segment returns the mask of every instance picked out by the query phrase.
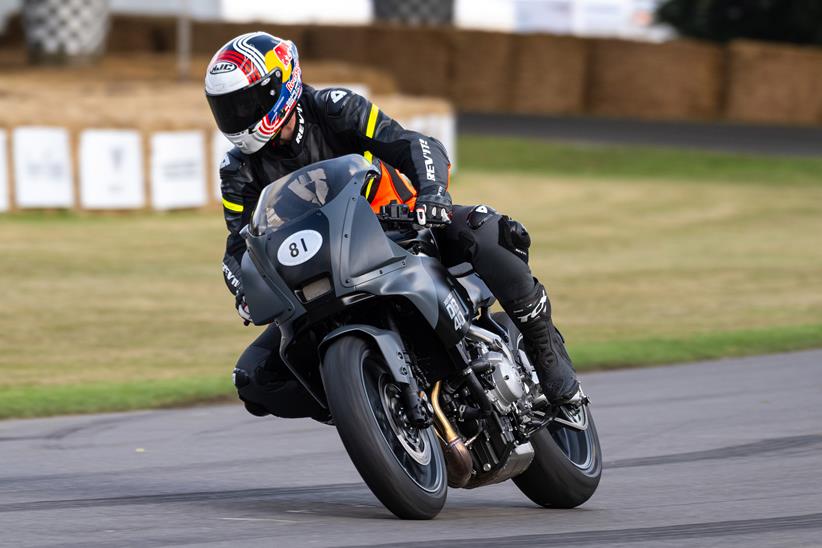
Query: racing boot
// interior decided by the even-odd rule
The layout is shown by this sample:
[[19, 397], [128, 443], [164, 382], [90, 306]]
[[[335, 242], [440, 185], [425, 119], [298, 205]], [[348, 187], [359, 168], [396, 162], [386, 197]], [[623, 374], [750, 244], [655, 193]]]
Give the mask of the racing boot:
[[526, 353], [537, 373], [544, 395], [551, 405], [560, 405], [571, 401], [579, 390], [579, 385], [569, 356], [565, 348], [563, 338], [553, 325], [551, 319], [551, 305], [544, 286], [535, 279], [535, 287], [528, 295], [510, 303], [504, 308], [522, 334]]

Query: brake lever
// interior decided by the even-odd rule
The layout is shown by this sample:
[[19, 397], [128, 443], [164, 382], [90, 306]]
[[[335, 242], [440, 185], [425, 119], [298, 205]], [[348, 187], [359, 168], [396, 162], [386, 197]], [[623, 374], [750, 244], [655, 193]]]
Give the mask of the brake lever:
[[426, 216], [426, 210], [423, 208], [419, 208], [415, 211], [416, 215], [416, 224], [425, 228], [427, 219]]

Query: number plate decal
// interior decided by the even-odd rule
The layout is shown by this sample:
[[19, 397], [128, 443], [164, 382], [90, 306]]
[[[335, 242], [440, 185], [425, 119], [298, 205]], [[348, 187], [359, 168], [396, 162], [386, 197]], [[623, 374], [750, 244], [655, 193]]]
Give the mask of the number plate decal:
[[277, 254], [277, 259], [279, 263], [285, 266], [295, 266], [303, 263], [309, 260], [322, 248], [323, 238], [319, 232], [312, 230], [303, 230], [295, 233], [284, 240], [278, 249]]

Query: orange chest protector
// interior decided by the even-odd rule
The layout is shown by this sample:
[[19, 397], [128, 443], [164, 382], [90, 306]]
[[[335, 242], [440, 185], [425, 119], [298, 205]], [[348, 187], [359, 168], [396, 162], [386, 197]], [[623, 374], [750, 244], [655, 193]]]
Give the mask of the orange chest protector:
[[386, 163], [379, 161], [381, 176], [372, 180], [363, 188], [363, 195], [370, 204], [373, 211], [378, 214], [381, 207], [394, 202], [407, 205], [413, 210], [416, 200], [417, 192], [407, 177]]

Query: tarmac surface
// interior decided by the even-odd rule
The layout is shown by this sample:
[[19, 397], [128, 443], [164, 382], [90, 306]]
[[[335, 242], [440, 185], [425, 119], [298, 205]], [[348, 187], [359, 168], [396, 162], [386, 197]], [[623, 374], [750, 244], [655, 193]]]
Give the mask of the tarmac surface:
[[5, 546], [317, 546], [393, 545], [398, 546], [821, 546], [822, 536], [822, 350], [788, 354], [582, 375], [592, 402], [607, 464], [596, 495], [579, 509], [559, 511], [536, 508], [510, 482], [471, 491], [452, 490], [442, 514], [431, 522], [404, 522], [394, 518], [365, 487], [347, 457], [334, 428], [304, 420], [253, 418], [238, 405], [103, 415], [0, 422], [0, 545]]
[[767, 154], [785, 156], [822, 156], [822, 127], [760, 125], [719, 122], [650, 121], [633, 119], [620, 119], [596, 117], [560, 117], [506, 114], [502, 115], [465, 113], [458, 116], [458, 129], [461, 134], [534, 138], [565, 143], [607, 145], [638, 145], [679, 148], [749, 154]]

